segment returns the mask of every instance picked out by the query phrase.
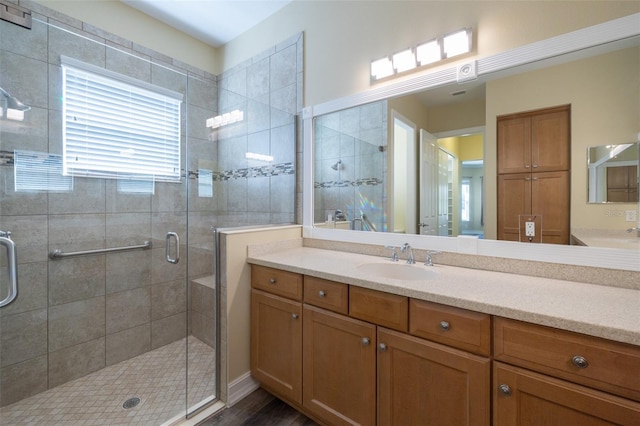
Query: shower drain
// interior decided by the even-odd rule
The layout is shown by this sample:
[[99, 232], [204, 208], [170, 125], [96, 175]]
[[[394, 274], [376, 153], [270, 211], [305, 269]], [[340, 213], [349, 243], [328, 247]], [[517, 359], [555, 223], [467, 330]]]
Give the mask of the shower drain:
[[130, 409], [138, 405], [141, 401], [141, 399], [137, 397], [133, 397], [126, 400], [122, 405], [124, 409]]

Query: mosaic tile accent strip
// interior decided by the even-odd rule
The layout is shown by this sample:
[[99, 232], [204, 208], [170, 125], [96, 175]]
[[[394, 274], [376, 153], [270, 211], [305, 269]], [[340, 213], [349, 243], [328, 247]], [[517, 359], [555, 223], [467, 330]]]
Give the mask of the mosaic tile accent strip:
[[346, 187], [369, 186], [374, 186], [383, 184], [382, 180], [378, 178], [362, 178], [354, 181], [348, 180], [337, 181], [319, 182], [314, 182], [314, 188], [323, 188]]
[[295, 174], [295, 168], [293, 163], [282, 163], [280, 164], [270, 165], [259, 167], [253, 167], [236, 169], [220, 172], [213, 172], [213, 181], [225, 181], [235, 179], [265, 177], [269, 177], [283, 175], [290, 175]]

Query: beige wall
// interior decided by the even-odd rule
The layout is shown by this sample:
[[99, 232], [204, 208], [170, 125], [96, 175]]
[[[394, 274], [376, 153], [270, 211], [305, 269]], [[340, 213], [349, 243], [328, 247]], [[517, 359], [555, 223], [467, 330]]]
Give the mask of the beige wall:
[[[51, 9], [90, 24], [98, 28], [112, 33], [145, 47], [177, 59], [197, 68], [213, 73], [218, 70], [215, 49], [207, 44], [173, 28], [117, 0], [38, 0], [37, 2]], [[29, 4], [25, 2], [24, 7], [29, 8]]]
[[640, 2], [620, 1], [412, 1], [319, 1], [297, 0], [254, 28], [229, 43], [220, 50], [220, 65], [226, 69], [247, 59], [266, 48], [299, 31], [305, 31], [305, 105], [312, 105], [370, 89], [369, 65], [370, 61], [466, 26], [474, 27], [476, 34], [476, 57], [486, 57], [502, 51], [630, 14], [640, 11]]
[[274, 242], [301, 238], [302, 234], [301, 227], [297, 226], [253, 230], [222, 232], [223, 271], [227, 272], [222, 278], [225, 284], [226, 297], [225, 299], [227, 316], [226, 321], [226, 331], [227, 351], [226, 355], [228, 374], [227, 372], [228, 384], [246, 374], [250, 369], [250, 297], [251, 293], [250, 278], [250, 266], [246, 262], [248, 245]]
[[[499, 80], [487, 83], [486, 132], [486, 176], [496, 176], [496, 117], [500, 115], [571, 103], [572, 160], [571, 165], [571, 227], [588, 227], [610, 229], [623, 229], [629, 227], [623, 215], [611, 217], [605, 213], [612, 210], [638, 209], [638, 204], [587, 204], [587, 146], [626, 143], [637, 140], [640, 120], [640, 48], [632, 48], [592, 58]], [[496, 179], [486, 179], [486, 218], [496, 218]], [[486, 220], [486, 238], [496, 238], [496, 221]]]

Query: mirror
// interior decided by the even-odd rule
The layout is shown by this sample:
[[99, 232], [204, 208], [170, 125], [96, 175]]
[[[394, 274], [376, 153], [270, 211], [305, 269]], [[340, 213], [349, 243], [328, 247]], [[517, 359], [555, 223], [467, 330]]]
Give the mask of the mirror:
[[639, 177], [638, 173], [640, 161], [640, 142], [626, 144], [593, 146], [588, 148], [588, 203], [625, 203], [638, 202], [639, 198], [638, 181]]
[[[562, 63], [543, 64], [500, 72], [463, 85], [451, 85], [376, 101], [318, 115], [314, 119], [314, 189], [313, 222], [316, 227], [403, 232], [415, 234], [456, 236], [468, 234], [490, 239], [496, 239], [495, 178], [496, 174], [495, 147], [486, 141], [482, 154], [467, 158], [465, 153], [445, 143], [444, 138], [459, 138], [473, 130], [483, 138], [486, 128], [495, 133], [495, 116], [564, 104], [572, 104], [571, 226], [582, 229], [602, 227], [602, 216], [612, 217], [585, 202], [588, 176], [584, 167], [587, 147], [601, 140], [626, 141], [638, 132], [639, 107], [637, 101], [640, 50], [635, 40], [633, 45]], [[415, 127], [415, 140], [407, 142], [398, 150], [397, 141], [398, 126], [392, 118], [397, 116], [406, 117], [405, 128]], [[448, 155], [445, 160], [426, 165], [422, 157], [428, 143]], [[431, 205], [434, 231], [423, 232], [426, 214], [419, 212], [421, 203]], [[417, 185], [424, 175], [431, 175], [431, 203], [425, 203], [424, 185]], [[638, 211], [637, 197], [614, 201], [629, 203], [625, 209]], [[472, 170], [465, 166], [465, 161], [482, 161], [482, 166]], [[422, 131], [434, 135], [436, 142], [423, 141]], [[624, 226], [637, 226], [618, 222], [615, 227], [624, 233]], [[628, 77], [631, 83], [620, 84], [616, 79]], [[412, 220], [418, 225], [416, 230], [406, 225]], [[403, 155], [403, 148], [420, 155]], [[454, 165], [438, 171], [453, 161]], [[403, 211], [406, 218], [397, 218]], [[634, 172], [627, 168], [627, 175]]]

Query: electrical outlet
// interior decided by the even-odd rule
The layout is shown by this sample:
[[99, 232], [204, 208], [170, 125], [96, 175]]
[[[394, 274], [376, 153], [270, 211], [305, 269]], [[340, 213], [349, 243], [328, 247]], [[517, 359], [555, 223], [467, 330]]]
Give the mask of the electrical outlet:
[[637, 217], [637, 213], [639, 213], [635, 210], [626, 210], [625, 212], [625, 216], [626, 222], [635, 222], [638, 220]]
[[528, 221], [526, 222], [525, 223], [525, 235], [528, 237], [534, 237], [535, 235], [535, 222]]

